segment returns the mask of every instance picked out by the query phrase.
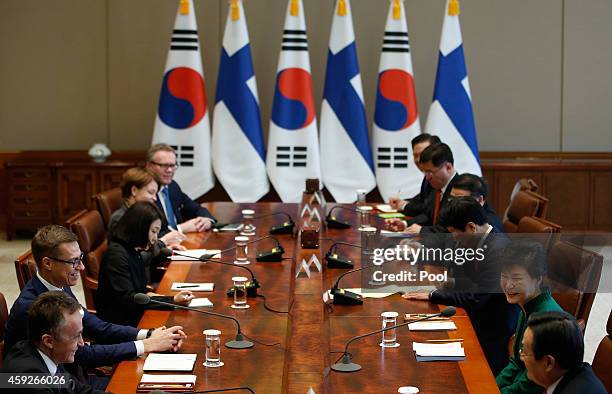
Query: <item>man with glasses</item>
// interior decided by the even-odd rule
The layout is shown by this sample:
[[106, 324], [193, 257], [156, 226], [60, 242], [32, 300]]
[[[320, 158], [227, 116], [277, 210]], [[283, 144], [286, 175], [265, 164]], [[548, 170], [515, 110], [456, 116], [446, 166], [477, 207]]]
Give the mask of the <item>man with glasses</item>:
[[590, 365], [583, 361], [584, 351], [584, 344], [582, 332], [574, 317], [565, 312], [557, 311], [534, 313], [529, 317], [519, 353], [520, 357], [526, 368], [528, 378], [545, 389], [544, 394], [572, 394], [576, 393], [603, 394], [606, 390], [600, 380], [595, 376]]
[[[30, 306], [38, 296], [49, 291], [62, 291], [76, 299], [70, 288], [78, 283], [81, 271], [85, 269], [82, 262], [83, 256], [78, 244], [76, 235], [64, 227], [56, 225], [48, 225], [38, 230], [31, 243], [31, 250], [37, 266], [37, 273], [24, 287], [11, 309], [5, 332], [5, 354], [19, 341], [26, 339], [28, 314]], [[130, 359], [148, 352], [166, 351], [179, 349], [185, 336], [180, 326], [175, 326], [167, 329], [163, 327], [155, 329], [138, 329], [133, 327], [113, 324], [104, 321], [83, 308], [83, 328], [85, 336], [97, 344], [86, 345], [77, 349], [75, 360], [79, 367], [96, 367], [110, 365], [126, 359]], [[77, 373], [80, 378], [84, 377]]]
[[454, 160], [452, 152], [447, 144], [441, 143], [428, 146], [420, 155], [420, 168], [425, 175], [427, 181], [433, 189], [425, 201], [424, 212], [407, 221], [403, 221], [398, 219], [389, 219], [386, 227], [392, 231], [401, 231], [410, 233], [419, 234], [423, 226], [433, 226], [437, 224], [439, 214], [449, 198], [452, 187], [455, 180], [458, 175], [454, 167]]
[[[193, 200], [182, 191], [180, 187], [173, 179], [175, 172], [178, 167], [176, 153], [172, 147], [166, 144], [155, 144], [148, 150], [146, 167], [155, 174], [160, 187], [157, 198], [157, 205], [165, 213], [168, 225], [171, 230], [177, 230], [184, 233], [191, 232], [202, 232], [210, 229], [215, 220], [208, 210]], [[165, 231], [160, 232], [163, 235]]]
[[103, 393], [82, 383], [67, 373], [62, 364], [67, 363], [73, 363], [78, 349], [84, 346], [83, 337], [82, 310], [78, 302], [63, 291], [51, 291], [40, 295], [31, 305], [28, 315], [28, 338], [19, 342], [14, 345], [4, 361], [3, 373], [17, 374], [32, 373], [42, 374], [47, 382], [42, 387], [34, 388], [17, 387], [9, 389], [11, 393]]

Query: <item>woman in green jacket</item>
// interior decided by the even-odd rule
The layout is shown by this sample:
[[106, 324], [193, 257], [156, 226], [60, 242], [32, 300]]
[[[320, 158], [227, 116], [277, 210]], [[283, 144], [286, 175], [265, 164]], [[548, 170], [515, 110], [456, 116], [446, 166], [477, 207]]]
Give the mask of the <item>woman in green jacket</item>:
[[527, 321], [530, 315], [535, 312], [552, 311], [561, 311], [562, 309], [552, 297], [549, 290], [542, 284], [546, 271], [546, 258], [543, 248], [539, 243], [523, 241], [512, 243], [506, 247], [502, 255], [502, 263], [501, 286], [509, 303], [520, 305], [521, 311], [515, 333], [513, 352], [509, 364], [496, 376], [496, 381], [502, 394], [541, 394], [545, 389], [529, 380], [527, 376], [526, 368], [520, 357], [520, 351], [523, 335], [527, 325]]

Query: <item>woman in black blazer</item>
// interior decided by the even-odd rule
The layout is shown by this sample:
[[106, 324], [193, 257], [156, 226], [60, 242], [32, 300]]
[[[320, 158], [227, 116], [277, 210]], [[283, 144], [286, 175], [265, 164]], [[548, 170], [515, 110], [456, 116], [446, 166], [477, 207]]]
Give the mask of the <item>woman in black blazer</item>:
[[130, 207], [112, 230], [109, 236], [110, 244], [103, 257], [98, 280], [98, 288], [96, 296], [96, 308], [99, 317], [106, 321], [120, 324], [136, 326], [142, 317], [145, 308], [154, 309], [160, 309], [154, 303], [144, 306], [135, 304], [133, 298], [136, 293], [146, 293], [154, 298], [163, 301], [186, 305], [195, 297], [188, 291], [182, 291], [173, 296], [161, 296], [147, 290], [147, 277], [144, 263], [141, 256], [142, 251], [150, 249], [157, 241], [157, 236], [161, 227], [161, 214], [156, 206], [147, 202], [137, 202]]

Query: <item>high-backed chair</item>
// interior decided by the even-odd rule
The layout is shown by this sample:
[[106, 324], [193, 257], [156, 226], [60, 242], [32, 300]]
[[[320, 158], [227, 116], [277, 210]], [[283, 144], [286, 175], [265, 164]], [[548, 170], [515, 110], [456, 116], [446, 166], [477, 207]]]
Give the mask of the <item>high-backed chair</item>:
[[603, 256], [566, 241], [560, 241], [553, 245], [548, 255], [548, 269], [546, 283], [550, 288], [553, 296], [559, 305], [567, 312], [575, 316], [582, 328], [585, 329], [593, 302], [599, 285], [603, 262]]
[[20, 256], [15, 260], [15, 267], [17, 279], [20, 290], [22, 290], [29, 280], [35, 275], [37, 271], [37, 267], [31, 251], [32, 250], [28, 250]]
[[521, 218], [517, 227], [517, 233], [542, 234], [541, 241], [546, 252], [558, 240], [562, 227], [555, 223], [533, 216], [526, 216]]
[[512, 233], [517, 232], [518, 224], [523, 217], [528, 216], [534, 216], [539, 218], [543, 218], [545, 214], [548, 202], [548, 199], [534, 192], [528, 191], [518, 191], [507, 208], [503, 223], [506, 231]]
[[120, 208], [123, 200], [121, 190], [120, 188], [112, 188], [114, 189], [107, 190], [97, 194], [92, 197], [95, 202], [96, 208], [100, 213], [102, 217], [103, 221], [105, 227], [107, 227], [111, 216], [116, 210]]
[[81, 275], [87, 308], [94, 313], [95, 309], [95, 293], [98, 287], [98, 276], [103, 253], [107, 249], [106, 230], [101, 216], [98, 211], [92, 210], [79, 217], [70, 224], [70, 229], [77, 235], [80, 248], [85, 255], [83, 263], [85, 267], [85, 272]]
[[512, 200], [519, 191], [526, 191], [537, 192], [538, 188], [538, 186], [534, 180], [530, 178], [520, 178], [515, 184], [510, 196], [510, 201]]
[[3, 364], [2, 359], [3, 359], [2, 355], [4, 352], [4, 336], [6, 323], [8, 319], [9, 314], [7, 304], [4, 296], [0, 291], [0, 367], [1, 369]]
[[593, 360], [592, 367], [595, 374], [597, 375], [604, 385], [607, 391], [612, 393], [612, 373], [610, 367], [612, 364], [612, 312], [611, 310], [607, 323], [607, 334], [601, 341], [597, 349]]

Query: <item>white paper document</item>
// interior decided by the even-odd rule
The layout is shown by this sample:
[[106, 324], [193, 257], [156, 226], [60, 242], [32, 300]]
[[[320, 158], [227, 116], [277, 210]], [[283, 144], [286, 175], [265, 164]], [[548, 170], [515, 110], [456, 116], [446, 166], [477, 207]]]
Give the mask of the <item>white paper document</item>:
[[392, 208], [389, 204], [378, 204], [375, 208], [384, 213], [393, 213], [397, 212], [397, 210]]
[[424, 356], [445, 356], [464, 357], [465, 353], [464, 349], [461, 343], [457, 342], [439, 344], [425, 343], [413, 342], [413, 351], [415, 351], [417, 355]]
[[190, 302], [188, 306], [191, 307], [212, 307], [213, 303], [207, 298], [195, 298], [190, 301]]
[[437, 331], [456, 330], [457, 328], [453, 321], [420, 321], [422, 322], [417, 322], [409, 324], [408, 327], [410, 331]]
[[204, 283], [182, 282], [173, 282], [171, 289], [173, 291], [180, 291], [184, 290], [193, 291], [212, 292], [214, 288], [214, 283]]
[[146, 359], [143, 368], [144, 371], [186, 371], [184, 372], [192, 371], [198, 354], [172, 354], [150, 353]]
[[217, 259], [221, 258], [221, 250], [215, 249], [216, 250], [198, 249], [192, 249], [190, 250], [180, 251], [176, 252], [189, 257], [180, 256], [176, 255], [170, 256], [170, 260], [175, 261], [191, 261], [196, 260], [203, 255], [210, 254], [214, 254], [213, 258]]
[[163, 374], [165, 375], [155, 374], [143, 374], [140, 382], [143, 383], [190, 383], [195, 384], [196, 379], [196, 375], [178, 374], [180, 375], [171, 375]]

